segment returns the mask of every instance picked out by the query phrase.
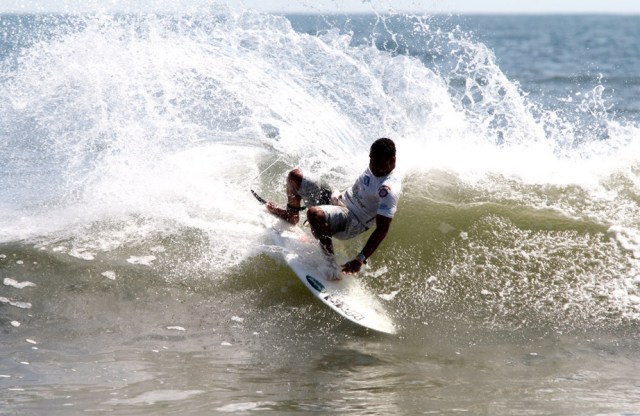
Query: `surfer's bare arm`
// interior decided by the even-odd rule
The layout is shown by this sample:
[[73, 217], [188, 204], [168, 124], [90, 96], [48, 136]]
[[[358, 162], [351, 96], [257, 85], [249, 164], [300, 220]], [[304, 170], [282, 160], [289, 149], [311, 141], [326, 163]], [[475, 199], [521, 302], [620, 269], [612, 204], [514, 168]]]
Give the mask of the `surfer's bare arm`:
[[[389, 231], [392, 218], [387, 217], [380, 215], [376, 215], [376, 228], [370, 236], [361, 253], [365, 256], [365, 260], [371, 256], [376, 250], [384, 239]], [[343, 273], [352, 274], [358, 273], [364, 263], [360, 259], [356, 258], [342, 266]]]

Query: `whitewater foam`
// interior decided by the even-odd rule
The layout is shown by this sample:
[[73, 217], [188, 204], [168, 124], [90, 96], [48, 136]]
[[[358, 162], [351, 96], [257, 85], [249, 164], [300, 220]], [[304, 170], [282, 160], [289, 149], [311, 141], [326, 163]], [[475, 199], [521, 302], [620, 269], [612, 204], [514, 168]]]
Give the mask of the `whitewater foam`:
[[[114, 256], [131, 265], [163, 270], [165, 279], [183, 280], [199, 276], [215, 279], [233, 272], [261, 254], [273, 252], [257, 214], [260, 208], [248, 191], [252, 187], [270, 199], [283, 203], [286, 172], [294, 166], [321, 174], [339, 188], [346, 188], [367, 164], [368, 145], [379, 136], [391, 136], [398, 144], [398, 172], [405, 182], [398, 228], [405, 231], [395, 236], [400, 245], [411, 245], [415, 234], [425, 241], [448, 239], [479, 245], [462, 215], [478, 221], [488, 214], [514, 218], [525, 228], [541, 222], [558, 229], [570, 224], [589, 233], [607, 232], [637, 261], [638, 173], [638, 124], [610, 117], [602, 84], [571, 98], [579, 114], [560, 107], [550, 108], [531, 100], [517, 81], [507, 78], [492, 50], [460, 28], [442, 31], [426, 17], [395, 16], [392, 23], [411, 27], [411, 45], [391, 33], [385, 17], [351, 32], [336, 26], [310, 34], [295, 31], [286, 17], [224, 10], [189, 16], [82, 16], [0, 65], [0, 130], [10, 139], [0, 149], [12, 185], [0, 190], [0, 243], [31, 242], [51, 255], [67, 255], [92, 264]], [[110, 265], [97, 273], [111, 280], [121, 271]], [[439, 237], [425, 232], [428, 222], [435, 221]], [[502, 293], [488, 285], [479, 292]], [[440, 278], [432, 290], [443, 290]]]

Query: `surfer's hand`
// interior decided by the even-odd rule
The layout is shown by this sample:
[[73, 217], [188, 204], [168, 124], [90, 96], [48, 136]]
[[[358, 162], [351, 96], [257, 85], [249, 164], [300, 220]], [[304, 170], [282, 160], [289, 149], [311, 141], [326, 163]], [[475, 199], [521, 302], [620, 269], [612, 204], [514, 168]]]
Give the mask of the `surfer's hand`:
[[355, 259], [342, 265], [342, 272], [346, 274], [357, 274], [360, 270], [363, 264], [356, 259]]

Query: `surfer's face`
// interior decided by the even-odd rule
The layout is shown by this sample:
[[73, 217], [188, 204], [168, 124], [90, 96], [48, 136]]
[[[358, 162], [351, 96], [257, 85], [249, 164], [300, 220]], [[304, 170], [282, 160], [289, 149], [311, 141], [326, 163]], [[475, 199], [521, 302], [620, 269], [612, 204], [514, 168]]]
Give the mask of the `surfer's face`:
[[396, 161], [395, 155], [389, 159], [385, 158], [375, 158], [370, 153], [370, 162], [369, 167], [374, 176], [379, 177], [387, 176], [395, 169]]

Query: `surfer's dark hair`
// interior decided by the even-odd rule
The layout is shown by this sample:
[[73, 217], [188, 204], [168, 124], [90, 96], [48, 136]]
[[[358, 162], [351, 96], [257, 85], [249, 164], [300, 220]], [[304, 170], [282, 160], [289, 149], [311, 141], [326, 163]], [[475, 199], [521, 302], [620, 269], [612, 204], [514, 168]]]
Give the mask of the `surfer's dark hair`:
[[375, 141], [371, 146], [370, 152], [370, 156], [376, 159], [390, 159], [396, 156], [396, 150], [395, 143], [391, 139], [387, 138], [380, 138]]

